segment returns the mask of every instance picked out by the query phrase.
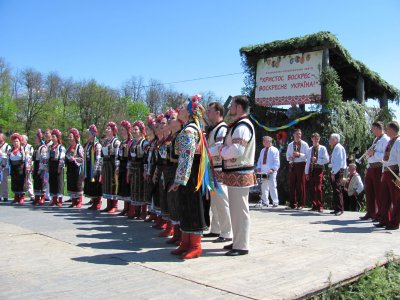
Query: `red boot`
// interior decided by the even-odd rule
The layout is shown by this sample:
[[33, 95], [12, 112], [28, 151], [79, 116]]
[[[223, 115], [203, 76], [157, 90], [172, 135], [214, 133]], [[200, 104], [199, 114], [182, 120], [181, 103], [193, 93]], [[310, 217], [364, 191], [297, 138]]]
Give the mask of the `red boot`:
[[38, 201], [38, 204], [41, 205], [43, 205], [45, 201], [45, 195], [44, 195], [40, 196], [40, 197]]
[[53, 196], [52, 199], [51, 204], [50, 202], [49, 206], [55, 206], [57, 203], [57, 196]]
[[160, 237], [166, 237], [173, 236], [174, 232], [174, 227], [171, 222], [172, 221], [167, 221], [167, 225], [164, 231], [159, 234]]
[[82, 207], [83, 197], [81, 196], [77, 199], [76, 200], [76, 208], [81, 208]]
[[108, 213], [113, 213], [117, 212], [118, 208], [118, 200], [109, 200], [111, 201], [111, 205], [110, 203], [111, 207], [109, 211], [108, 209]]
[[100, 210], [102, 202], [101, 199], [101, 197], [97, 197], [99, 198], [94, 198], [93, 201], [94, 205], [93, 203], [92, 210]]
[[77, 199], [75, 198], [70, 199], [72, 200], [71, 206], [70, 204], [68, 207], [68, 208], [72, 208], [75, 207], [77, 203]]
[[190, 244], [190, 236], [188, 233], [182, 232], [182, 236], [181, 241], [178, 248], [172, 251], [171, 252], [172, 255], [181, 255], [187, 251], [188, 251]]
[[177, 225], [174, 225], [173, 235], [172, 238], [168, 239], [166, 242], [168, 244], [176, 244], [176, 242], [180, 241], [181, 237], [181, 234], [180, 227], [177, 223]]
[[147, 215], [147, 204], [143, 204], [142, 206], [141, 204], [141, 212], [139, 216], [139, 219], [144, 220], [146, 219]]
[[133, 219], [135, 217], [136, 213], [136, 206], [132, 204], [128, 204], [129, 206], [127, 214], [128, 219]]
[[23, 195], [20, 195], [19, 199], [19, 203], [18, 201], [19, 205], [23, 205], [25, 200], [25, 194], [21, 194]]
[[162, 218], [162, 221], [159, 229], [165, 230], [166, 229], [168, 225], [168, 221]]
[[189, 240], [190, 240], [189, 247], [188, 251], [179, 258], [183, 259], [188, 259], [197, 258], [201, 256], [202, 252], [201, 240], [202, 236], [201, 234], [188, 234], [190, 235]]
[[124, 207], [122, 211], [117, 215], [120, 216], [125, 216], [127, 214], [129, 206], [129, 203], [126, 201], [124, 201]]
[[101, 207], [101, 197], [96, 197], [98, 198], [92, 198], [92, 206], [91, 206], [87, 209], [94, 210], [99, 210]]
[[103, 212], [108, 212], [111, 208], [111, 202], [112, 200], [111, 199], [107, 199], [107, 205], [105, 209], [101, 210]]
[[58, 205], [58, 207], [62, 207], [63, 201], [63, 197], [58, 197], [57, 207]]

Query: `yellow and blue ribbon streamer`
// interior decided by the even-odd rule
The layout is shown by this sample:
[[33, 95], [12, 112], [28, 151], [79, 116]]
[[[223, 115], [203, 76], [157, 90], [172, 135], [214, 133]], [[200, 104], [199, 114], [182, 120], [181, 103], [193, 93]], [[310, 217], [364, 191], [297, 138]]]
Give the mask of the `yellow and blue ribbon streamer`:
[[269, 127], [261, 124], [254, 116], [250, 114], [250, 118], [260, 127], [267, 131], [272, 132], [276, 131], [281, 130], [287, 129], [295, 125], [312, 117], [319, 114], [319, 112], [314, 112], [310, 114], [309, 115], [298, 118], [285, 125], [277, 127]]

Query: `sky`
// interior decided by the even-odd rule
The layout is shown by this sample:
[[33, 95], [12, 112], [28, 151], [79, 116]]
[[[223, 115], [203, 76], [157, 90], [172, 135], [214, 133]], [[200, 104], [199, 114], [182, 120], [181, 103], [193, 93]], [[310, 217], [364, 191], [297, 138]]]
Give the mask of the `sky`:
[[[120, 88], [124, 82], [133, 76], [141, 76], [146, 80], [153, 78], [165, 83], [242, 72], [239, 49], [244, 46], [285, 39], [322, 31], [331, 31], [354, 58], [363, 62], [392, 85], [400, 89], [400, 1], [395, 0], [311, 1], [232, 1], [219, 0], [185, 1], [85, 0], [18, 0], [0, 0], [0, 54], [15, 71], [30, 67], [44, 73], [55, 71], [63, 78], [72, 77], [76, 80], [94, 79], [98, 82], [114, 88]], [[192, 95], [200, 91], [211, 91], [224, 99], [231, 95], [239, 94], [243, 85], [243, 74], [228, 76], [175, 84], [166, 86]], [[397, 116], [400, 111], [397, 106]]]

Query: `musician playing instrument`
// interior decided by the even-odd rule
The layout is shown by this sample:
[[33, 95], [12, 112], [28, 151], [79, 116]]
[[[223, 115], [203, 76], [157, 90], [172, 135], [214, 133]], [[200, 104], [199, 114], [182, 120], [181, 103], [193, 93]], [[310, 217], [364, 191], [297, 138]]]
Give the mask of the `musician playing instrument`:
[[366, 210], [367, 209], [365, 216], [359, 218], [363, 220], [374, 219], [372, 220], [380, 219], [379, 212], [379, 208], [382, 204], [380, 193], [382, 170], [382, 160], [384, 156], [386, 147], [389, 141], [389, 137], [385, 134], [384, 129], [384, 124], [379, 121], [373, 123], [371, 130], [374, 134], [375, 138], [372, 145], [366, 153], [368, 157], [368, 166], [365, 175]]
[[324, 172], [324, 165], [329, 162], [329, 157], [328, 152], [325, 146], [320, 145], [320, 135], [317, 133], [312, 133], [312, 139], [313, 145], [308, 149], [307, 154], [307, 161], [305, 169], [306, 179], [309, 183], [312, 205], [311, 211], [323, 212], [322, 192], [322, 188]]
[[385, 227], [386, 230], [395, 230], [399, 229], [400, 217], [400, 181], [397, 177], [395, 181], [394, 179], [393, 173], [398, 174], [400, 165], [400, 147], [399, 124], [394, 121], [387, 123], [386, 132], [390, 139], [385, 150], [383, 161], [383, 172], [381, 180], [381, 184], [380, 196], [382, 203], [382, 210], [379, 211], [381, 218], [379, 223], [374, 225], [377, 227]]

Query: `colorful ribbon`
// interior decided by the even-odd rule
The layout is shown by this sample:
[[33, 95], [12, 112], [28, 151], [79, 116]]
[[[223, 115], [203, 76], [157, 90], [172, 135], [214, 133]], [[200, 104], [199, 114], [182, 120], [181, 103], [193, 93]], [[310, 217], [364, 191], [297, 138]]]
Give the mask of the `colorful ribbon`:
[[260, 127], [267, 131], [272, 132], [280, 130], [283, 130], [291, 127], [314, 116], [319, 114], [319, 112], [314, 112], [310, 114], [309, 115], [298, 118], [285, 125], [278, 127], [270, 127], [263, 125], [258, 121], [256, 120], [254, 116], [250, 114], [250, 118]]
[[195, 115], [194, 120], [199, 129], [199, 134], [200, 139], [199, 148], [201, 155], [196, 191], [201, 188], [204, 195], [208, 189], [211, 193], [213, 191], [217, 191], [221, 194], [221, 189], [216, 178], [213, 166], [211, 153], [209, 151], [206, 138], [203, 133], [201, 123]]

